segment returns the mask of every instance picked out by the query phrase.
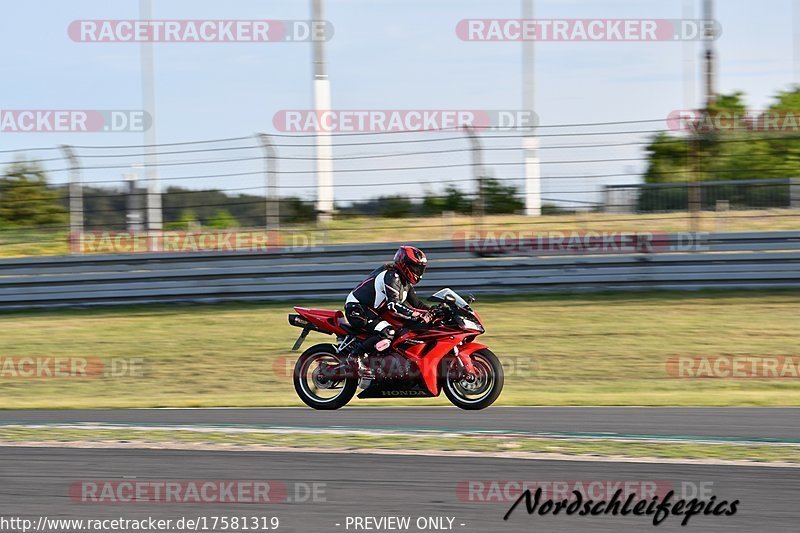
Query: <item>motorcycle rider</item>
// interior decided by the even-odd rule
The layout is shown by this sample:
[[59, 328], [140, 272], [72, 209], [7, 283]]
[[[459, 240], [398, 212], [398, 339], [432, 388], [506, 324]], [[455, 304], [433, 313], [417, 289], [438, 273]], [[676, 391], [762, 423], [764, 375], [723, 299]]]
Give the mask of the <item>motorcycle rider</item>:
[[351, 355], [358, 363], [360, 378], [372, 379], [373, 373], [365, 363], [369, 353], [375, 350], [379, 352], [389, 347], [396, 332], [390, 323], [383, 318], [390, 317], [403, 322], [429, 323], [432, 317], [428, 314], [429, 307], [418, 298], [413, 286], [419, 282], [427, 266], [427, 258], [420, 249], [410, 246], [401, 246], [397, 251], [392, 262], [381, 266], [374, 271], [348, 295], [345, 305], [345, 316], [352, 327], [356, 330], [370, 332], [367, 338], [355, 347]]

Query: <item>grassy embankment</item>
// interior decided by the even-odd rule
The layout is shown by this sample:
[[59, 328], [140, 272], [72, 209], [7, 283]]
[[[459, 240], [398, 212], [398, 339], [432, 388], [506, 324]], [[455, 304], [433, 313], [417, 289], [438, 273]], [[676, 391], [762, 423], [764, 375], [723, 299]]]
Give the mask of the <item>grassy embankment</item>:
[[[304, 245], [311, 243], [316, 245], [373, 242], [394, 242], [401, 238], [411, 242], [464, 237], [462, 232], [475, 230], [474, 221], [469, 216], [419, 218], [381, 219], [359, 217], [334, 220], [321, 229], [311, 224], [284, 227], [284, 243]], [[483, 229], [489, 231], [543, 232], [547, 231], [642, 232], [662, 232], [669, 233], [694, 231], [686, 212], [649, 214], [611, 214], [595, 213], [560, 215], [550, 215], [538, 218], [519, 216], [485, 216]], [[708, 232], [797, 230], [800, 226], [800, 216], [796, 210], [783, 209], [744, 211], [704, 212], [700, 215], [697, 230]], [[68, 253], [67, 233], [63, 231], [55, 232], [14, 230], [5, 228], [0, 231], [0, 257], [15, 257], [39, 255], [62, 255]]]
[[[659, 293], [616, 295], [528, 297], [478, 300], [474, 305], [489, 329], [481, 339], [500, 355], [506, 368], [506, 386], [499, 405], [718, 405], [800, 406], [800, 378], [681, 379], [668, 375], [667, 360], [679, 356], [797, 356], [800, 349], [798, 322], [800, 295], [792, 292]], [[189, 305], [50, 312], [27, 312], [0, 314], [0, 357], [95, 357], [109, 365], [111, 360], [141, 360], [132, 376], [82, 378], [56, 377], [26, 378], [13, 375], [13, 368], [0, 367], [0, 397], [3, 408], [51, 408], [184, 406], [270, 406], [300, 405], [289, 377], [295, 354], [289, 350], [299, 331], [285, 323], [289, 305]], [[433, 400], [398, 400], [395, 404], [425, 405], [447, 404], [444, 398]], [[304, 347], [330, 339], [319, 334], [311, 334]], [[387, 405], [386, 401], [354, 400], [354, 405]], [[336, 307], [339, 303], [321, 303], [326, 307]]]

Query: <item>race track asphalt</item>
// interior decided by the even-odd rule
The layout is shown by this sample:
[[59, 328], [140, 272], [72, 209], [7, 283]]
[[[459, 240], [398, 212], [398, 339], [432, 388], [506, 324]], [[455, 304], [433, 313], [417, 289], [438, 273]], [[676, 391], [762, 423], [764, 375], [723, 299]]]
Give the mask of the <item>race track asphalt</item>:
[[[328, 454], [297, 452], [268, 452], [36, 448], [0, 447], [0, 518], [11, 516], [85, 519], [158, 517], [172, 519], [223, 516], [276, 516], [281, 520], [278, 531], [312, 533], [357, 531], [346, 527], [347, 516], [410, 516], [413, 524], [418, 517], [454, 517], [452, 531], [474, 532], [571, 531], [797, 531], [800, 514], [797, 505], [800, 488], [799, 469], [791, 468], [523, 460], [511, 459]], [[740, 500], [735, 516], [696, 516], [682, 529], [679, 517], [670, 516], [655, 529], [651, 517], [613, 516], [588, 517], [527, 515], [522, 508], [517, 509], [506, 523], [502, 518], [512, 503], [475, 501], [481, 491], [457, 492], [464, 481], [558, 480], [654, 482], [657, 486], [671, 488], [689, 497], [694, 490], [710, 491], [719, 500]], [[302, 501], [306, 487], [317, 486], [317, 502], [299, 501], [263, 504], [175, 503], [86, 503], [69, 490], [81, 481], [184, 480], [233, 480], [276, 480], [286, 485], [289, 498]], [[414, 527], [403, 531], [422, 531]]]
[[59, 410], [0, 410], [0, 423], [27, 422], [69, 423], [76, 422], [105, 422], [139, 424], [255, 424], [298, 427], [340, 427], [396, 429], [437, 429], [519, 431], [539, 433], [645, 435], [759, 439], [800, 440], [800, 408], [677, 408], [621, 407], [494, 407], [480, 412], [466, 412], [453, 407], [342, 408], [334, 412], [320, 412], [305, 408], [209, 409]]

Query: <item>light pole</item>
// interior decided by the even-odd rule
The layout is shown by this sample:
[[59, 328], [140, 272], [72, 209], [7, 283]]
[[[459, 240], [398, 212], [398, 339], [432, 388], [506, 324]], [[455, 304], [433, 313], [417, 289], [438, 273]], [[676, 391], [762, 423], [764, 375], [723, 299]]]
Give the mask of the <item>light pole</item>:
[[[683, 43], [683, 63], [684, 107], [686, 110], [695, 109], [696, 71], [696, 61], [695, 54], [696, 52], [695, 41], [686, 39]], [[683, 0], [683, 18], [687, 20], [695, 19], [695, 0]]]
[[793, 0], [792, 9], [793, 44], [793, 80], [796, 85], [800, 85], [800, 0]]
[[[317, 201], [316, 206], [318, 222], [325, 222], [331, 219], [334, 205], [333, 196], [332, 149], [330, 132], [321, 126], [316, 133], [316, 163], [317, 185]], [[314, 106], [318, 121], [321, 124], [321, 114], [331, 108], [330, 84], [328, 76], [325, 53], [325, 39], [316, 35], [313, 39], [313, 74]], [[312, 21], [324, 21], [324, 15], [323, 0], [312, 0]]]
[[[541, 216], [541, 186], [540, 163], [537, 152], [539, 145], [539, 140], [536, 136], [534, 126], [535, 122], [531, 122], [531, 127], [526, 128], [523, 139], [525, 184], [525, 215], [530, 216]], [[523, 99], [523, 107], [525, 111], [531, 112], [531, 116], [535, 117], [535, 52], [533, 40], [522, 40]], [[522, 19], [534, 19], [534, 0], [522, 0]]]
[[707, 110], [716, 98], [716, 60], [714, 46], [715, 30], [713, 24], [713, 0], [703, 0], [703, 16], [705, 29], [704, 38], [705, 47], [704, 56], [705, 105]]
[[[147, 186], [147, 227], [150, 232], [160, 232], [162, 228], [162, 209], [158, 173], [157, 143], [155, 105], [153, 43], [145, 39], [140, 44], [142, 96], [144, 110], [150, 117], [150, 126], [144, 133], [145, 174]], [[140, 0], [140, 20], [152, 20], [152, 0]], [[157, 251], [159, 239], [152, 236], [148, 240], [151, 245], [151, 251]]]

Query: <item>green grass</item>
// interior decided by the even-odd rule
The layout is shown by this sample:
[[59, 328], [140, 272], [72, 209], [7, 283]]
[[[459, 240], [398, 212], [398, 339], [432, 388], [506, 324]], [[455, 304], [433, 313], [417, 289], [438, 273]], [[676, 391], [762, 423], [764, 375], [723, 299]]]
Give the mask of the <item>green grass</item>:
[[88, 442], [101, 443], [118, 442], [151, 445], [167, 444], [174, 446], [201, 444], [233, 446], [240, 445], [255, 445], [269, 447], [314, 448], [401, 450], [497, 452], [517, 452], [646, 458], [727, 460], [772, 462], [776, 461], [800, 463], [800, 446], [751, 444], [743, 445], [708, 443], [675, 443], [623, 442], [607, 439], [577, 440], [457, 436], [453, 437], [430, 436], [373, 435], [301, 433], [275, 433], [201, 432], [178, 430], [84, 429], [41, 428], [0, 428], [0, 442], [36, 442], [59, 443]]
[[32, 256], [63, 255], [68, 253], [68, 231], [22, 230], [11, 228], [0, 227], [0, 257], [21, 257]]
[[[800, 406], [800, 378], [766, 379], [681, 379], [668, 376], [665, 365], [668, 358], [681, 355], [700, 356], [738, 355], [752, 356], [800, 354], [798, 315], [800, 296], [797, 292], [728, 292], [529, 297], [478, 300], [474, 306], [489, 329], [480, 339], [502, 358], [507, 373], [505, 389], [498, 405], [716, 405]], [[1, 357], [96, 357], [107, 363], [112, 359], [140, 358], [143, 374], [113, 378], [23, 378], [0, 374], [0, 396], [3, 408], [151, 407], [300, 405], [288, 375], [297, 354], [289, 350], [299, 332], [285, 321], [290, 305], [185, 305], [49, 312], [0, 313]], [[352, 404], [366, 406], [448, 404], [444, 398], [388, 401], [354, 399]], [[329, 341], [330, 337], [312, 333], [304, 346]], [[319, 306], [337, 307], [342, 304], [327, 302]]]
[[[696, 220], [697, 228], [686, 212], [642, 214], [620, 213], [591, 213], [552, 215], [533, 217], [518, 215], [492, 215], [484, 217], [482, 231], [575, 231], [620, 232], [628, 231], [673, 233], [695, 231], [716, 232], [797, 230], [800, 226], [800, 219], [796, 209], [766, 209], [719, 212], [705, 211], [700, 213]], [[374, 218], [358, 217], [334, 220], [326, 226], [328, 230], [323, 236], [317, 231], [312, 231], [316, 239], [328, 243], [418, 241], [442, 239], [463, 238], [463, 232], [475, 230], [476, 219], [464, 216], [418, 218]]]
[[[481, 230], [488, 231], [530, 231], [661, 232], [673, 233], [693, 231], [716, 232], [797, 230], [800, 225], [800, 214], [794, 209], [764, 209], [757, 210], [717, 212], [703, 211], [696, 220], [697, 228], [686, 212], [643, 214], [596, 213], [553, 215], [539, 217], [527, 217], [519, 215], [501, 215], [485, 216]], [[337, 218], [321, 227], [314, 224], [286, 225], [281, 229], [285, 244], [305, 245], [311, 243], [317, 245], [372, 242], [394, 242], [402, 238], [407, 241], [446, 240], [463, 237], [463, 232], [475, 230], [476, 219], [464, 216], [418, 218], [387, 218], [359, 217]], [[14, 257], [38, 255], [63, 255], [68, 253], [67, 231], [20, 230], [0, 227], [0, 257]]]

